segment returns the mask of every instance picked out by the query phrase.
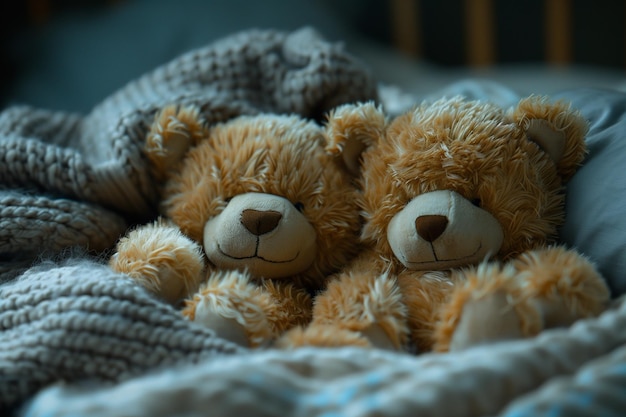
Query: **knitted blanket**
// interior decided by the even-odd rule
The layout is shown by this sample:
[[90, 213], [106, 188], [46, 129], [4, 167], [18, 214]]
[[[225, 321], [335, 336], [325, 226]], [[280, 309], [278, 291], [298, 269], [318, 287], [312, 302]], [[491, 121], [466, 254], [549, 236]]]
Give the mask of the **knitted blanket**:
[[328, 350], [305, 348], [291, 352], [269, 351], [229, 357], [171, 369], [129, 380], [116, 385], [94, 389], [82, 387], [58, 385], [42, 392], [24, 413], [27, 417], [88, 416], [95, 417], [186, 416], [293, 416], [435, 416], [462, 417], [479, 416], [532, 417], [623, 416], [626, 408], [626, 302], [594, 320], [579, 322], [570, 329], [547, 332], [536, 339], [500, 344], [453, 354], [429, 354], [418, 357], [354, 348]]
[[0, 409], [30, 396], [44, 386], [54, 383], [19, 410], [23, 416], [95, 416], [99, 417], [142, 416], [318, 416], [529, 416], [617, 416], [626, 409], [626, 302], [621, 301], [597, 319], [581, 321], [568, 329], [548, 331], [534, 339], [476, 348], [461, 353], [414, 356], [360, 348], [245, 351], [215, 337], [212, 332], [182, 318], [176, 311], [151, 297], [125, 277], [112, 273], [107, 267], [83, 262], [55, 267], [33, 269], [15, 281], [0, 288]]
[[311, 28], [305, 28], [292, 33], [253, 30], [239, 33], [183, 55], [130, 83], [100, 103], [87, 115], [54, 112], [25, 106], [11, 107], [0, 113], [0, 281], [9, 279], [43, 252], [55, 253], [69, 246], [87, 247], [95, 252], [111, 247], [130, 222], [145, 221], [155, 215], [157, 190], [141, 151], [144, 138], [156, 111], [168, 103], [194, 104], [200, 107], [209, 123], [219, 122], [242, 114], [255, 114], [261, 112], [296, 113], [319, 120], [331, 108], [349, 101], [376, 99], [376, 85], [366, 67], [344, 51], [342, 45], [327, 42]]
[[104, 381], [120, 381], [150, 369], [185, 362], [198, 362], [204, 359], [242, 351], [242, 349], [215, 337], [211, 331], [182, 318], [179, 312], [152, 297], [129, 278], [116, 274], [108, 266], [82, 261], [64, 265], [44, 264], [29, 270], [13, 282], [0, 286], [0, 411], [9, 409], [48, 384], [60, 381], [72, 382], [81, 380]]

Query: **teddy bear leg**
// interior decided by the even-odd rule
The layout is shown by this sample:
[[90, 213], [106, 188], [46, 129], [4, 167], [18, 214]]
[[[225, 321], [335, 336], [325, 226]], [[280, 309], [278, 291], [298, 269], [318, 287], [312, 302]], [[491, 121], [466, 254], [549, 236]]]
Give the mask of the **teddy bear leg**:
[[337, 337], [343, 339], [346, 343], [363, 346], [364, 342], [355, 336], [359, 335], [367, 340], [370, 345], [378, 348], [396, 350], [401, 349], [407, 341], [408, 333], [406, 321], [406, 308], [403, 302], [396, 280], [390, 278], [386, 275], [376, 276], [361, 274], [345, 275], [329, 284], [326, 290], [315, 299], [313, 317], [313, 325], [310, 330], [311, 344], [317, 344], [314, 339], [325, 340], [330, 330], [325, 327], [326, 336], [322, 333], [316, 336], [314, 326], [334, 326], [343, 331], [337, 331]]
[[306, 326], [311, 322], [312, 318], [313, 302], [311, 297], [304, 289], [296, 287], [290, 283], [278, 281], [264, 280], [262, 287], [271, 297], [273, 302], [267, 312], [267, 316], [277, 336], [292, 328], [299, 326]]
[[345, 329], [333, 324], [317, 324], [313, 323], [307, 327], [299, 326], [289, 330], [276, 340], [274, 347], [280, 349], [293, 349], [304, 346], [329, 347], [338, 347], [353, 346], [367, 348], [371, 348], [372, 344], [368, 338], [358, 332]]
[[256, 347], [265, 344], [293, 328], [306, 326], [312, 320], [312, 299], [306, 291], [291, 284], [267, 280], [258, 286], [250, 282], [247, 277], [237, 272], [231, 272], [219, 278], [215, 277], [190, 301], [183, 313], [195, 321], [199, 322], [212, 329], [221, 337], [244, 346]]
[[181, 301], [197, 288], [202, 278], [204, 266], [203, 253], [200, 246], [182, 234], [177, 227], [161, 220], [151, 224], [145, 225], [131, 231], [117, 243], [116, 251], [109, 261], [110, 267], [115, 271], [126, 274], [138, 282], [150, 291], [171, 304], [176, 304]]
[[474, 269], [463, 272], [459, 284], [454, 290], [440, 312], [439, 320], [435, 329], [434, 351], [456, 351], [476, 345], [503, 340], [517, 339], [523, 337], [524, 329], [535, 332], [540, 325], [538, 314], [532, 305], [520, 302], [519, 288], [516, 284], [516, 272], [512, 267], [502, 268], [498, 265], [483, 264]]
[[558, 247], [527, 252], [509, 264], [501, 268], [497, 266], [480, 266], [473, 272], [467, 274], [465, 283], [456, 290], [445, 308], [437, 330], [437, 351], [457, 350], [485, 342], [534, 336], [544, 329], [569, 325], [578, 319], [595, 316], [605, 309], [611, 299], [608, 287], [590, 262], [575, 252]]
[[560, 246], [556, 246], [538, 250], [526, 252], [511, 263], [518, 272], [519, 280], [525, 282], [520, 292], [523, 299], [531, 300], [539, 311], [542, 319], [543, 328], [561, 327], [570, 325], [578, 319], [596, 316], [606, 309], [610, 301], [610, 292], [605, 281], [590, 261], [578, 253]]
[[452, 284], [448, 277], [436, 272], [429, 272], [417, 277], [412, 273], [399, 274], [398, 279], [398, 284], [402, 294], [403, 301], [407, 308], [407, 321], [410, 331], [408, 350], [415, 352], [427, 352], [432, 350], [434, 340], [433, 336], [438, 319], [438, 313], [450, 295], [453, 288]]
[[473, 346], [498, 341], [520, 339], [524, 336], [520, 319], [516, 310], [510, 306], [509, 294], [502, 289], [482, 298], [471, 298], [461, 307], [456, 305], [457, 311], [449, 310], [448, 313], [460, 318], [446, 349], [442, 343], [441, 339], [436, 346], [436, 351], [458, 351]]
[[186, 301], [186, 306], [183, 311], [183, 315], [194, 321], [214, 330], [218, 336], [246, 347], [258, 347], [266, 344], [275, 338], [276, 332], [273, 321], [280, 307], [271, 294], [262, 287], [252, 282], [246, 272], [233, 270], [218, 272], [211, 276], [206, 283], [202, 284], [198, 292], [190, 299]]

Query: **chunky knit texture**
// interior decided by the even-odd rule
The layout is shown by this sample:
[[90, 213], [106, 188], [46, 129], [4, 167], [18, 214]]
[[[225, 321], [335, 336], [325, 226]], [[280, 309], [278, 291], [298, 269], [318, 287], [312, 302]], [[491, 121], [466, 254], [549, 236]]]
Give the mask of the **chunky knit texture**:
[[208, 123], [216, 123], [243, 114], [255, 114], [261, 112], [296, 113], [318, 120], [333, 107], [346, 102], [375, 99], [377, 95], [375, 83], [365, 66], [345, 52], [340, 45], [327, 42], [311, 29], [305, 28], [292, 33], [252, 30], [239, 33], [185, 54], [130, 83], [101, 102], [86, 116], [19, 106], [9, 108], [0, 113], [0, 264], [0, 278], [32, 258], [29, 254], [46, 250], [53, 251], [70, 243], [98, 250], [112, 246], [125, 229], [124, 219], [144, 221], [155, 215], [157, 191], [141, 149], [147, 131], [157, 110], [170, 103], [199, 105]]
[[115, 273], [103, 265], [82, 261], [60, 266], [44, 265], [31, 269], [15, 280], [0, 287], [0, 410], [6, 410], [24, 400], [48, 384], [59, 381], [75, 382], [84, 380], [106, 382], [115, 382], [154, 368], [185, 362], [197, 362], [220, 355], [242, 352], [240, 348], [213, 336], [213, 332], [183, 318], [178, 311], [154, 298], [129, 278]]
[[118, 239], [126, 224], [122, 217], [97, 205], [60, 198], [55, 199], [40, 195], [29, 195], [13, 191], [0, 191], [0, 254], [4, 254], [4, 259], [0, 257], [0, 282], [7, 281], [13, 278], [28, 267], [36, 259], [45, 255], [53, 255], [68, 249], [77, 247], [95, 251], [105, 250], [111, 243]]

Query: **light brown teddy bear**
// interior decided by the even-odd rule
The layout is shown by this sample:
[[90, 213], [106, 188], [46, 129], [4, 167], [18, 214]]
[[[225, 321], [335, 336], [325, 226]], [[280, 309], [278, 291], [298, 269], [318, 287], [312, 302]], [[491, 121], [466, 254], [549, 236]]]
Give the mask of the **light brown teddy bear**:
[[312, 306], [311, 297], [325, 285], [328, 276], [344, 265], [356, 254], [360, 226], [354, 181], [343, 162], [326, 152], [327, 140], [325, 128], [295, 115], [271, 115], [243, 116], [208, 128], [195, 108], [169, 106], [158, 114], [147, 139], [145, 150], [157, 177], [164, 181], [162, 208], [164, 219], [133, 230], [120, 241], [110, 264], [114, 270], [127, 274], [170, 303], [176, 304], [187, 297], [183, 312], [187, 317], [214, 329], [218, 335], [246, 346], [261, 346], [295, 325], [305, 325], [310, 321]]
[[604, 281], [587, 259], [574, 251], [555, 245], [557, 230], [564, 218], [564, 185], [584, 159], [587, 122], [564, 102], [550, 103], [546, 98], [528, 97], [507, 112], [491, 104], [454, 97], [423, 104], [387, 123], [382, 112], [371, 103], [342, 106], [331, 117], [330, 123], [335, 130], [329, 150], [340, 153], [355, 173], [361, 166], [361, 204], [365, 220], [361, 239], [368, 248], [316, 298], [313, 323], [305, 330], [296, 328], [279, 341], [279, 347], [347, 344], [422, 351], [456, 350], [491, 341], [520, 338], [537, 334], [542, 329], [569, 324], [578, 319], [599, 314], [610, 298]]

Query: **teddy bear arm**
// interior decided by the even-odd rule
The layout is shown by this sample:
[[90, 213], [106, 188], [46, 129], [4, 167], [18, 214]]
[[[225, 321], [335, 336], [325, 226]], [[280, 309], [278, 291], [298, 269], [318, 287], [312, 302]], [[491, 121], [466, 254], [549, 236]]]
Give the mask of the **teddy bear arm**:
[[331, 283], [325, 291], [316, 297], [313, 312], [313, 321], [307, 326], [296, 326], [285, 333], [277, 340], [275, 347], [286, 349], [304, 346], [335, 347], [349, 346], [370, 347], [392, 350], [399, 350], [405, 341], [407, 332], [404, 319], [404, 306], [401, 302], [395, 281], [385, 276], [355, 276], [344, 275]]
[[335, 324], [323, 324], [313, 323], [306, 327], [298, 326], [291, 329], [278, 338], [273, 346], [276, 348], [285, 350], [297, 348], [305, 346], [330, 347], [340, 347], [353, 346], [365, 348], [371, 348], [372, 344], [367, 337], [358, 332], [347, 329]]
[[160, 220], [150, 224], [144, 225], [131, 231], [118, 242], [114, 255], [110, 258], [109, 265], [113, 270], [127, 275], [161, 298], [172, 304], [176, 304], [196, 289], [203, 276], [204, 263], [202, 250], [199, 245], [187, 237], [173, 224], [165, 221]]

